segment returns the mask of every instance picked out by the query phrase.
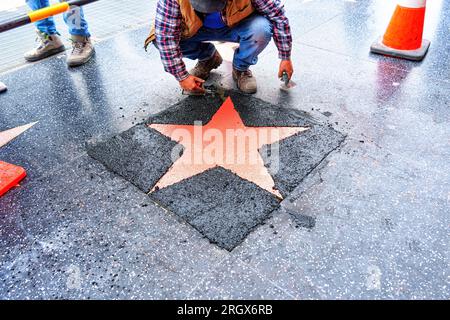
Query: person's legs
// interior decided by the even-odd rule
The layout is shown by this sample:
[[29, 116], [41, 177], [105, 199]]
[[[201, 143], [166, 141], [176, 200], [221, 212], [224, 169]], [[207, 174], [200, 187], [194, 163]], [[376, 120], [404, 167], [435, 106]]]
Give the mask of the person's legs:
[[258, 61], [258, 55], [266, 48], [272, 37], [273, 33], [273, 29], [272, 25], [268, 19], [258, 14], [254, 14], [245, 19], [236, 26], [231, 29], [231, 35], [232, 41], [239, 42], [239, 48], [236, 49], [233, 60], [233, 77], [239, 89], [246, 93], [255, 93], [257, 90], [257, 85], [256, 80], [249, 68], [251, 65], [255, 65]]
[[[53, 17], [49, 17], [49, 18], [42, 20], [36, 22], [35, 25], [37, 29], [41, 32], [46, 34], [49, 35], [57, 34], [57, 32], [55, 24], [54, 19]], [[49, 0], [26, 0], [27, 5], [34, 11], [48, 6], [50, 5]]]
[[198, 60], [198, 62], [194, 68], [189, 71], [190, 74], [197, 77], [205, 80], [209, 77], [211, 70], [218, 68], [221, 64], [223, 60], [212, 43], [202, 41], [213, 40], [214, 36], [214, 33], [203, 27], [194, 37], [180, 41], [180, 48], [184, 57], [194, 60]]
[[180, 41], [180, 47], [184, 57], [191, 59], [198, 59], [199, 61], [196, 66], [190, 73], [204, 79], [208, 77], [211, 70], [218, 67], [222, 63], [222, 59], [212, 43], [205, 43], [205, 41], [220, 41], [237, 42], [240, 46], [236, 49], [233, 61], [233, 77], [236, 81], [239, 89], [247, 93], [252, 93], [256, 92], [256, 81], [249, 70], [249, 66], [257, 64], [258, 56], [266, 47], [272, 38], [273, 33], [273, 29], [272, 25], [268, 19], [258, 14], [253, 14], [232, 28], [213, 29], [201, 28], [194, 37]]
[[77, 36], [81, 36], [89, 38], [90, 34], [88, 28], [88, 24], [85, 18], [83, 9], [82, 7], [72, 6], [68, 12], [64, 13], [63, 17], [65, 22], [69, 29], [69, 34]]
[[[25, 59], [30, 62], [37, 61], [50, 56], [61, 52], [65, 50], [65, 48], [62, 42], [59, 38], [55, 25], [53, 17], [45, 19], [35, 23], [37, 30], [37, 32], [39, 43], [38, 47], [24, 54]], [[33, 10], [37, 10], [49, 6], [49, 0], [26, 0], [27, 4]]]
[[273, 27], [269, 20], [263, 16], [254, 13], [253, 15], [244, 20], [231, 30], [232, 32], [238, 40], [240, 46], [235, 52], [233, 63], [234, 68], [239, 71], [247, 71], [251, 65], [255, 65], [258, 61], [258, 55], [268, 46], [273, 34]]
[[216, 50], [215, 46], [211, 43], [203, 42], [205, 41], [212, 40], [213, 34], [209, 32], [203, 27], [194, 37], [186, 39], [180, 40], [180, 48], [183, 56], [189, 59], [194, 60], [204, 61], [210, 59], [214, 54]]
[[90, 35], [87, 22], [84, 16], [84, 13], [82, 7], [73, 6], [68, 12], [64, 14], [64, 20], [69, 29], [69, 33], [71, 34], [72, 44], [73, 48], [71, 54], [67, 57], [67, 62], [70, 67], [80, 66], [88, 62], [93, 55], [95, 50], [90, 39]]

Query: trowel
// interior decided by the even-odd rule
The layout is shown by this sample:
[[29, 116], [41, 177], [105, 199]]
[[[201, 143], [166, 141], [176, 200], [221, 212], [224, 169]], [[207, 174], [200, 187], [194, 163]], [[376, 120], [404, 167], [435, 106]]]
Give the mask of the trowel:
[[296, 86], [296, 83], [290, 80], [289, 77], [289, 76], [286, 71], [284, 71], [281, 78], [280, 79], [282, 82], [280, 88], [281, 90], [286, 91], [287, 91]]
[[195, 96], [216, 95], [222, 96], [224, 93], [224, 89], [221, 87], [213, 84], [209, 85], [206, 85], [202, 83], [201, 85], [200, 83], [201, 88], [204, 89], [204, 93], [200, 92], [184, 90], [182, 90], [182, 94], [184, 95]]
[[182, 90], [182, 94], [184, 95], [195, 96], [204, 96], [208, 94], [212, 94], [215, 92], [212, 90], [204, 88], [205, 91], [203, 92], [192, 91], [186, 90]]

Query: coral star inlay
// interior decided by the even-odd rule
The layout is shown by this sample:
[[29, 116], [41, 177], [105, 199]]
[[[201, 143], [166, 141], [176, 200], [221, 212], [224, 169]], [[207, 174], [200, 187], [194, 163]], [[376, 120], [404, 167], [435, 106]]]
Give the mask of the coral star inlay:
[[275, 183], [258, 150], [265, 145], [271, 145], [289, 137], [310, 129], [306, 127], [249, 127], [244, 124], [231, 99], [228, 98], [205, 126], [196, 125], [150, 124], [149, 127], [156, 130], [162, 134], [181, 144], [184, 148], [182, 155], [175, 161], [168, 171], [164, 174], [151, 191], [159, 190], [218, 166], [225, 168], [238, 176], [255, 184], [281, 199], [283, 195], [275, 188]]

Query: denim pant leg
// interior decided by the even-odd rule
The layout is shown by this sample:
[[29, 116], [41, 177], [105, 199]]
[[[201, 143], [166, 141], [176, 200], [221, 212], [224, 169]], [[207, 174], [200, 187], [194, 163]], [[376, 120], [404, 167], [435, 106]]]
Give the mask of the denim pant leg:
[[63, 15], [65, 22], [69, 29], [69, 34], [81, 36], [90, 37], [90, 35], [87, 22], [84, 16], [83, 7], [72, 6], [70, 10]]
[[[39, 21], [35, 23], [36, 28], [41, 32], [45, 33], [49, 35], [56, 34], [57, 32], [53, 17], [52, 17]], [[49, 6], [49, 0], [26, 0], [27, 5], [34, 11], [45, 7]]]
[[238, 42], [240, 45], [236, 51], [234, 56], [233, 63], [234, 68], [240, 71], [246, 71], [251, 65], [255, 65], [258, 60], [258, 56], [266, 47], [272, 38], [273, 32], [273, 27], [270, 21], [266, 18], [258, 14], [254, 14], [239, 23], [239, 24], [231, 29], [227, 27], [220, 29], [215, 29], [201, 28], [195, 36], [181, 41], [180, 46], [184, 57], [191, 59], [205, 60], [211, 57], [214, 53], [216, 49], [211, 43], [205, 43], [202, 41], [223, 41]]
[[201, 28], [195, 36], [191, 38], [180, 40], [180, 48], [183, 56], [189, 59], [202, 61], [207, 60], [213, 56], [216, 50], [215, 46], [213, 44], [204, 42], [203, 41], [215, 40], [212, 33], [205, 28]]
[[253, 14], [238, 24], [238, 25], [231, 29], [232, 34], [236, 35], [241, 46], [235, 51], [233, 62], [233, 67], [240, 71], [246, 71], [251, 65], [255, 65], [258, 61], [258, 55], [264, 50], [271, 40], [273, 33], [273, 27], [270, 21], [262, 15], [257, 14]]

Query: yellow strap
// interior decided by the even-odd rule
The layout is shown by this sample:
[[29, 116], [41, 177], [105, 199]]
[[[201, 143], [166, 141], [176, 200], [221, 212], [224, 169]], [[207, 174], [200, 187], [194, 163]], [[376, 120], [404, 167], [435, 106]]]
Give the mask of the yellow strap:
[[66, 1], [61, 3], [55, 4], [48, 7], [44, 8], [28, 13], [31, 22], [35, 22], [67, 11], [69, 9], [69, 5]]

